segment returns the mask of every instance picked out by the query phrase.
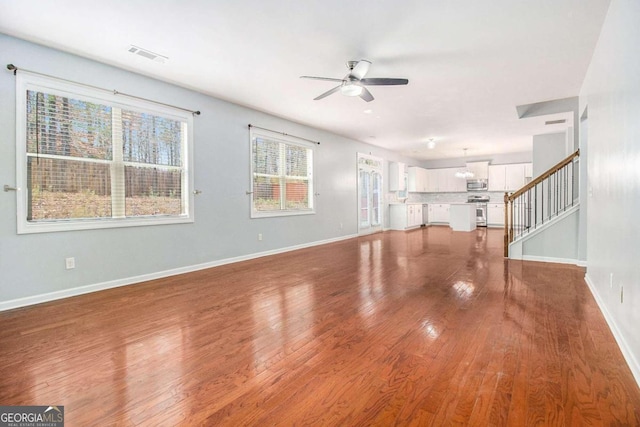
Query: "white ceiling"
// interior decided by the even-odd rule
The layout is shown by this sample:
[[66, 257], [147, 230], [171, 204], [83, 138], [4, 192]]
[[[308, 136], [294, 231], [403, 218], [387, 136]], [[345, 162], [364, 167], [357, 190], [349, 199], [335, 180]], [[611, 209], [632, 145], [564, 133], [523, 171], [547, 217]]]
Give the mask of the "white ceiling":
[[[515, 106], [578, 95], [610, 0], [389, 0], [385, 1], [301, 0], [118, 0], [97, 2], [82, 0], [0, 0], [0, 32], [22, 38], [181, 85], [233, 102], [422, 159], [461, 157], [465, 147], [470, 157], [499, 153], [531, 151], [531, 135], [565, 130], [565, 125], [544, 126], [544, 121], [560, 115], [518, 120]], [[312, 99], [335, 85], [329, 82], [300, 79], [301, 74], [341, 78], [347, 73], [346, 60], [368, 59], [372, 64], [367, 77], [409, 78], [408, 86], [368, 87], [376, 99], [369, 103], [337, 93], [318, 102]], [[163, 65], [127, 52], [132, 44], [169, 57]], [[434, 138], [438, 144], [435, 150], [426, 150], [427, 138]]]

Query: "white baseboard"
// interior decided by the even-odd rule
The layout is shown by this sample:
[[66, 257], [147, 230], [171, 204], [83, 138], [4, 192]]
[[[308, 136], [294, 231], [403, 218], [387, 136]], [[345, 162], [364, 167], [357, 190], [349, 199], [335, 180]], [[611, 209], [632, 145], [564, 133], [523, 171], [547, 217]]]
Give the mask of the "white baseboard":
[[622, 353], [624, 358], [632, 372], [637, 384], [640, 388], [640, 365], [633, 352], [627, 343], [622, 333], [618, 327], [614, 318], [610, 313], [607, 308], [596, 289], [595, 285], [587, 273], [585, 276], [585, 280], [608, 325]]
[[580, 266], [586, 266], [586, 262], [574, 259], [560, 258], [548, 257], [528, 255], [522, 255], [521, 260], [526, 261], [544, 262], [566, 264], [570, 264]]
[[358, 237], [354, 234], [282, 248], [229, 258], [157, 272], [151, 273], [83, 286], [42, 294], [5, 301], [0, 301], [0, 311], [4, 311], [51, 301], [109, 289], [161, 278], [182, 274], [233, 263], [296, 250], [326, 244]]

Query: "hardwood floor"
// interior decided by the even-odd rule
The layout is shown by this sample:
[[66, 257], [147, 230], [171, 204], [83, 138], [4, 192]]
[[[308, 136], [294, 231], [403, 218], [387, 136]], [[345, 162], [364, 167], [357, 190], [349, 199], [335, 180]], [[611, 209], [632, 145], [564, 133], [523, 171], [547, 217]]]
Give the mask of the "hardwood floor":
[[417, 425], [528, 426], [640, 425], [640, 391], [584, 281], [584, 269], [573, 266], [503, 260], [501, 230], [481, 229], [471, 233], [453, 232], [442, 226], [409, 232], [388, 232], [1, 313], [0, 318], [0, 405], [64, 405], [67, 426], [112, 425], [174, 426], [179, 425], [330, 425]]

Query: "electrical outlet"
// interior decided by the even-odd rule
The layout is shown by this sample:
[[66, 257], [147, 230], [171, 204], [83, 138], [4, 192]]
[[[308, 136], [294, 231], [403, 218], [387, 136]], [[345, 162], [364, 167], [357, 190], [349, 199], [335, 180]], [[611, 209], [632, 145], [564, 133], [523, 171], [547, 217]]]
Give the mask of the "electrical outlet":
[[613, 286], [613, 273], [610, 273], [610, 288], [614, 287]]
[[258, 241], [262, 241], [263, 240], [263, 236], [262, 233], [259, 233], [258, 236]]
[[73, 257], [69, 257], [65, 259], [65, 263], [66, 269], [74, 269], [75, 267], [75, 258]]

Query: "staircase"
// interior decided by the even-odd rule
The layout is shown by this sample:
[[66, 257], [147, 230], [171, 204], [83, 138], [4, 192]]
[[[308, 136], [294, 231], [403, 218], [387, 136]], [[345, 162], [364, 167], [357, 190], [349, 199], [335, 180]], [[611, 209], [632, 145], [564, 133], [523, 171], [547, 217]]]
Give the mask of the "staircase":
[[576, 213], [579, 207], [579, 192], [578, 171], [579, 149], [569, 156], [520, 189], [510, 194], [506, 192], [504, 198], [505, 206], [504, 257], [513, 257], [513, 249], [518, 248], [519, 256], [522, 256], [522, 241], [545, 232], [553, 232], [553, 228], [562, 219], [568, 218]]

